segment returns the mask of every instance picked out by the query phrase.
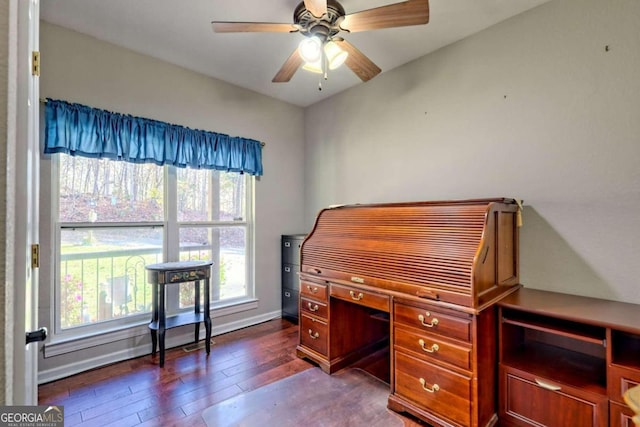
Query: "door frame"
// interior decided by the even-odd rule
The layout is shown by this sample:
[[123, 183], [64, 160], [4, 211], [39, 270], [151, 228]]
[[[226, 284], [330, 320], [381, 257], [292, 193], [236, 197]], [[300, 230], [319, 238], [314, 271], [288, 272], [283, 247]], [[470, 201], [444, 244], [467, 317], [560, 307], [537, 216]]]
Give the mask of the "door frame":
[[39, 152], [39, 77], [32, 75], [32, 51], [39, 51], [39, 0], [10, 0], [10, 30], [18, 38], [13, 43], [15, 50], [15, 66], [13, 77], [15, 85], [15, 99], [8, 99], [9, 107], [13, 101], [15, 117], [15, 137], [7, 141], [8, 151], [13, 153], [13, 157], [8, 156], [7, 184], [14, 189], [7, 202], [8, 205], [13, 204], [12, 218], [7, 217], [7, 223], [11, 218], [14, 226], [12, 240], [7, 239], [7, 247], [13, 250], [13, 271], [11, 283], [13, 284], [13, 307], [6, 307], [8, 318], [14, 320], [13, 329], [12, 392], [10, 396], [13, 405], [37, 405], [37, 359], [39, 343], [26, 344], [26, 332], [38, 329], [38, 269], [32, 266], [31, 258], [32, 244], [38, 243]]

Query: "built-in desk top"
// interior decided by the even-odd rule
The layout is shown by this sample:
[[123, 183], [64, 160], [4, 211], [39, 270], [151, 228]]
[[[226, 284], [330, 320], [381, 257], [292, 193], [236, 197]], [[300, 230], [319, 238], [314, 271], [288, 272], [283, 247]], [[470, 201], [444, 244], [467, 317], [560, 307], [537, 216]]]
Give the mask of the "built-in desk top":
[[515, 308], [519, 310], [580, 323], [596, 325], [633, 333], [640, 333], [640, 305], [594, 298], [527, 288], [523, 287], [516, 292], [502, 299], [498, 305], [507, 308]]

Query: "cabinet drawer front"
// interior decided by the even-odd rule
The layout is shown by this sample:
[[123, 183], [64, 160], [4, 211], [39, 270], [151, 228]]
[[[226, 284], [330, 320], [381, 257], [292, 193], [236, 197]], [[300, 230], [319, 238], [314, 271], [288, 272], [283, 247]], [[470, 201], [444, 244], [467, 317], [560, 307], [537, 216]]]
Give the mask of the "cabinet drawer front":
[[325, 318], [327, 317], [327, 305], [323, 303], [313, 300], [301, 297], [300, 302], [300, 306], [302, 310], [313, 315]]
[[394, 344], [400, 349], [405, 349], [414, 353], [422, 359], [425, 360], [446, 362], [466, 370], [471, 370], [471, 347], [466, 347], [456, 346], [436, 338], [438, 336], [416, 333], [411, 330], [400, 327], [395, 327]]
[[282, 246], [281, 247], [282, 263], [298, 265], [300, 264], [300, 251], [303, 239], [299, 238], [295, 238], [283, 237], [281, 242]]
[[609, 395], [612, 400], [620, 403], [624, 403], [622, 395], [629, 389], [640, 384], [640, 371], [630, 369], [616, 366], [612, 366], [609, 373], [610, 377], [609, 386]]
[[610, 405], [610, 427], [634, 427], [633, 417], [634, 415], [633, 411], [626, 406], [622, 405], [612, 402]]
[[356, 288], [332, 284], [330, 292], [332, 297], [334, 297], [357, 304], [376, 309], [386, 312], [390, 312], [390, 300], [389, 296], [366, 291]]
[[296, 290], [298, 289], [298, 277], [297, 272], [299, 271], [299, 267], [294, 265], [288, 264], [284, 264], [282, 267], [282, 287], [291, 289]]
[[[500, 419], [503, 417], [516, 425], [529, 425], [553, 427], [580, 426], [608, 426], [608, 400], [607, 396], [590, 393], [564, 385], [558, 384], [549, 379], [539, 378], [527, 373], [507, 367], [500, 366], [500, 380], [502, 386], [500, 400]], [[559, 388], [553, 391], [549, 388]]]
[[306, 295], [323, 302], [327, 302], [327, 285], [303, 280], [300, 283], [300, 292], [302, 295]]
[[327, 356], [328, 342], [328, 330], [327, 323], [303, 314], [301, 315], [300, 337], [300, 344], [314, 350], [323, 355]]
[[298, 303], [299, 297], [297, 291], [288, 289], [284, 288], [286, 289], [282, 289], [282, 309], [283, 315], [287, 315], [293, 317], [298, 317]]
[[444, 417], [463, 425], [470, 425], [471, 404], [470, 400], [471, 392], [471, 380], [463, 376], [420, 360], [399, 351], [395, 351], [395, 382], [394, 386], [396, 394]]
[[460, 318], [429, 309], [420, 308], [399, 303], [396, 303], [395, 308], [394, 319], [396, 323], [418, 328], [431, 333], [441, 334], [441, 335], [470, 342], [471, 338], [471, 319]]

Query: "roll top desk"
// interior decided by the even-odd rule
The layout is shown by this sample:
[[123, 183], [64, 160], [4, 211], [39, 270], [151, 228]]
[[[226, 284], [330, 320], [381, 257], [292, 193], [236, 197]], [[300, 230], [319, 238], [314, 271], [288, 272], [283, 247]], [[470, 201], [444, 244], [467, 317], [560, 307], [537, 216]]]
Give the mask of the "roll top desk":
[[341, 206], [322, 210], [301, 249], [300, 298], [300, 337], [297, 354], [315, 362], [327, 373], [333, 373], [381, 349], [388, 348], [390, 394], [387, 407], [398, 412], [407, 412], [435, 426], [491, 426], [497, 422], [497, 301], [519, 289], [519, 206], [512, 198]]

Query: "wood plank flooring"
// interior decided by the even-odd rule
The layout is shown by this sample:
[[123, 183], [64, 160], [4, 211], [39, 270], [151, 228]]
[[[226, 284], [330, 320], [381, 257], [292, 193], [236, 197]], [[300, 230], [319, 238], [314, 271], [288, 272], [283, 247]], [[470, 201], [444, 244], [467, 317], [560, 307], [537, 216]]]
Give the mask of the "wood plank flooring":
[[[254, 326], [214, 337], [210, 357], [202, 349], [186, 353], [182, 348], [166, 350], [164, 369], [158, 368], [158, 357], [146, 356], [114, 364], [39, 386], [39, 405], [63, 405], [65, 413], [65, 427], [78, 426], [134, 426], [138, 427], [149, 426], [205, 426], [200, 414], [212, 405], [244, 392], [252, 390], [313, 367], [310, 363], [296, 356], [295, 350], [298, 340], [298, 326], [284, 319], [277, 319]], [[406, 427], [415, 427], [424, 425], [412, 419], [402, 417]]]

